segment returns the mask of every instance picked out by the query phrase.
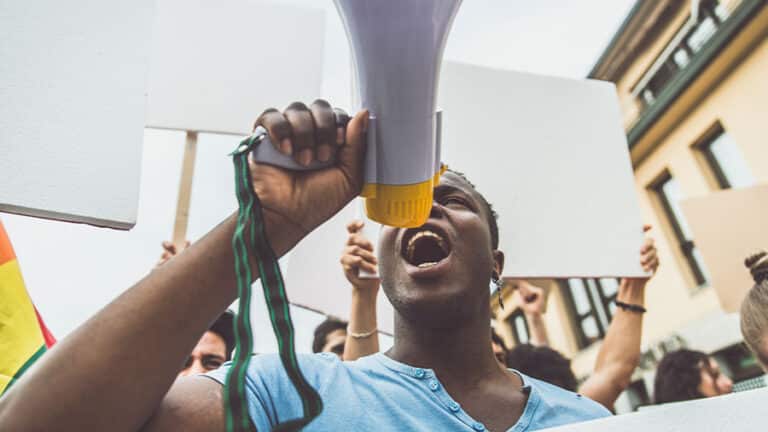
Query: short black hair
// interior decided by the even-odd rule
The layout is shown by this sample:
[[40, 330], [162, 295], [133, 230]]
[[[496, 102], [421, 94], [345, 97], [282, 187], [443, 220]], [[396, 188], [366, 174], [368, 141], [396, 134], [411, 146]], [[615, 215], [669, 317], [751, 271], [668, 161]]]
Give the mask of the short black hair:
[[329, 317], [315, 328], [312, 348], [313, 352], [317, 353], [321, 352], [327, 341], [327, 336], [332, 332], [341, 329], [346, 331], [347, 323], [335, 318]]
[[208, 330], [220, 336], [224, 339], [226, 347], [226, 360], [230, 360], [235, 347], [234, 325], [235, 315], [233, 311], [227, 310], [219, 316], [213, 323]]
[[555, 385], [573, 392], [577, 391], [578, 383], [571, 367], [570, 361], [557, 351], [547, 347], [528, 344], [519, 344], [507, 353], [507, 366], [529, 376]]
[[708, 362], [709, 356], [703, 352], [684, 349], [666, 353], [658, 365], [654, 385], [654, 399], [657, 404], [690, 400], [705, 397], [698, 390], [701, 380], [701, 367]]
[[498, 215], [491, 205], [487, 200], [477, 189], [475, 185], [470, 181], [464, 173], [448, 168], [446, 171], [455, 174], [465, 181], [478, 195], [481, 199], [482, 203], [485, 208], [487, 215], [487, 220], [491, 235], [492, 247], [495, 251], [499, 246], [499, 230], [497, 221]]

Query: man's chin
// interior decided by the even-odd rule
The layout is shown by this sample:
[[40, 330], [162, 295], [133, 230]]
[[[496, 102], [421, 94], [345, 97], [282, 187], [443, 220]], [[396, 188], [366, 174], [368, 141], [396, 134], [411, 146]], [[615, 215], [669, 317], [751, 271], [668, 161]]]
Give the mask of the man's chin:
[[473, 318], [476, 308], [470, 298], [463, 293], [451, 295], [437, 288], [432, 292], [420, 282], [418, 292], [410, 291], [409, 295], [395, 296], [390, 296], [390, 301], [399, 316], [407, 322], [420, 327], [434, 329], [443, 329], [456, 328], [465, 325], [466, 321]]

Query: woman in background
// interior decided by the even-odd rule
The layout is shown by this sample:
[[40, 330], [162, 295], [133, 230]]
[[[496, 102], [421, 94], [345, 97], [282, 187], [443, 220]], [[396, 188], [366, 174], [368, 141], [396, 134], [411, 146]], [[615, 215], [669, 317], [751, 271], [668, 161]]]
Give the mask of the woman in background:
[[747, 258], [744, 263], [750, 271], [755, 283], [743, 301], [741, 307], [741, 329], [745, 342], [758, 359], [764, 370], [768, 371], [768, 253], [762, 251]]

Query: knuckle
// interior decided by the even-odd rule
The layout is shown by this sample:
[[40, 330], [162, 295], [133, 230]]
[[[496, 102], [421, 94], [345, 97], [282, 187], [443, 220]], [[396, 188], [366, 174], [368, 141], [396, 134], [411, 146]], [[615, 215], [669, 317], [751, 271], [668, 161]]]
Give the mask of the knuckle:
[[332, 107], [330, 103], [327, 100], [320, 98], [317, 99], [312, 102], [313, 107], [314, 106], [318, 106], [324, 108], [331, 109]]
[[307, 105], [302, 102], [298, 101], [294, 101], [288, 105], [284, 111], [286, 112], [293, 111], [304, 111], [309, 112], [310, 110], [307, 106]]

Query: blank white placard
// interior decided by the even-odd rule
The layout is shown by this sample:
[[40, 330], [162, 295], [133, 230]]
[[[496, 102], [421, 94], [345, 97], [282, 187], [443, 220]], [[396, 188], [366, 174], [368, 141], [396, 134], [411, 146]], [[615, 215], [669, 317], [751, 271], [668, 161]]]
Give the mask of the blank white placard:
[[213, 2], [204, 0], [163, 0], [159, 3], [154, 28], [152, 57], [150, 72], [147, 123], [148, 127], [246, 135], [250, 133], [254, 120], [265, 108], [274, 107], [281, 110], [294, 100], [309, 103], [321, 95], [323, 44], [325, 33], [325, 14], [324, 10], [281, 5], [258, 0], [226, 0]]
[[0, 2], [0, 126], [0, 211], [126, 229], [136, 223], [140, 177], [141, 149], [145, 116], [145, 92], [155, 0], [140, 0], [129, 2], [28, 0]]
[[443, 65], [440, 85], [439, 104], [443, 111], [443, 160], [450, 167], [465, 173], [498, 212], [501, 246], [506, 258], [503, 276], [511, 278], [540, 278], [645, 276], [638, 259], [642, 240], [642, 226], [629, 155], [614, 84], [599, 81], [556, 78], [449, 62]]
[[620, 415], [593, 421], [574, 424], [545, 430], [552, 432], [612, 432], [618, 430], [629, 432], [651, 431], [658, 432], [701, 431], [725, 431], [756, 432], [765, 430], [764, 417], [759, 414], [764, 408], [768, 392], [767, 388], [748, 391], [703, 399], [660, 405], [639, 412]]

